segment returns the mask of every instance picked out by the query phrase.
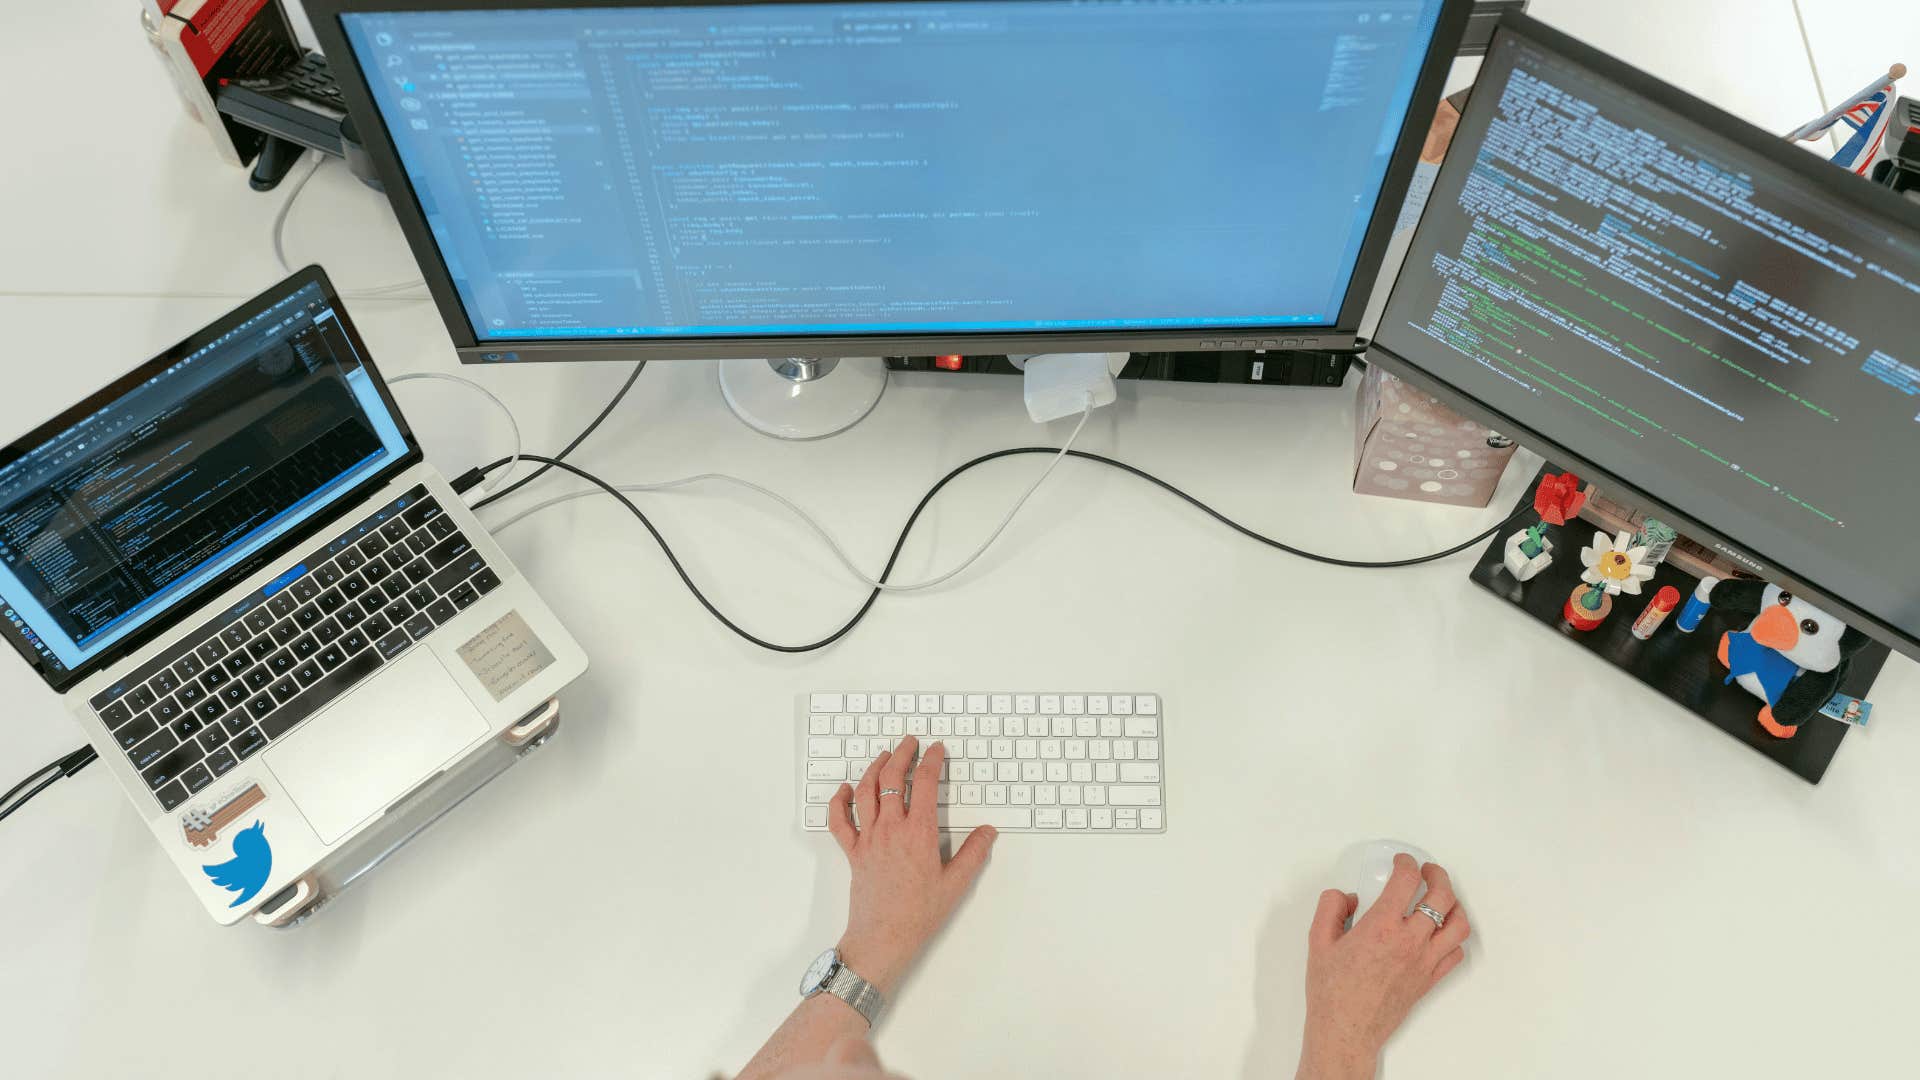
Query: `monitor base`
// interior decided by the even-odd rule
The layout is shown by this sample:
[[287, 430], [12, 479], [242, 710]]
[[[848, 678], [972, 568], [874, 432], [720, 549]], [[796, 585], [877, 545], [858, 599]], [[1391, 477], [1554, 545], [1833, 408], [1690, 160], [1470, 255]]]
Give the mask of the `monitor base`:
[[884, 392], [889, 375], [882, 357], [850, 357], [833, 359], [780, 358], [720, 360], [717, 372], [722, 392], [735, 415], [756, 430], [772, 437], [793, 440], [819, 439], [839, 433], [859, 422], [872, 410]]

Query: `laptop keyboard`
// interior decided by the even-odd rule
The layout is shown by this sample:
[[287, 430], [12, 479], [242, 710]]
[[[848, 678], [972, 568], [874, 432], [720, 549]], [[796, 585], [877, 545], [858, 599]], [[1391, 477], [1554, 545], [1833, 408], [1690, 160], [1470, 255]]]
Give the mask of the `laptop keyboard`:
[[422, 485], [365, 519], [89, 702], [165, 810], [172, 810], [224, 773], [278, 739], [498, 586], [499, 578]]

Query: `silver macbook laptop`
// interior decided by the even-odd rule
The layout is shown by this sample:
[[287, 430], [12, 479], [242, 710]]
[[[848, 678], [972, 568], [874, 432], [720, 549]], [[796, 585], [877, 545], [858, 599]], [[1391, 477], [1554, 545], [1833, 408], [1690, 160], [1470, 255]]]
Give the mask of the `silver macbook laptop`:
[[309, 267], [0, 450], [0, 632], [62, 695], [159, 844], [215, 919], [232, 924], [307, 874], [436, 778], [481, 753], [585, 670], [586, 657], [437, 471], [427, 464], [323, 271]]

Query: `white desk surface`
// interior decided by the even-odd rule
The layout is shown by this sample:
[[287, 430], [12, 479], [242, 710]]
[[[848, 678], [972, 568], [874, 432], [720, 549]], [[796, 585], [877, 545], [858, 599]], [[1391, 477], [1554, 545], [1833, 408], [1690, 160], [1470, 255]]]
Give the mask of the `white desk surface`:
[[[1814, 788], [1517, 617], [1464, 580], [1470, 557], [1395, 573], [1335, 571], [1256, 547], [1126, 476], [1070, 461], [982, 565], [935, 594], [888, 598], [836, 649], [799, 658], [762, 653], [732, 638], [698, 609], [623, 509], [582, 501], [512, 528], [501, 541], [593, 655], [594, 668], [566, 697], [562, 736], [299, 931], [220, 930], [204, 917], [100, 769], [57, 785], [0, 830], [0, 1043], [13, 1076], [698, 1076], [739, 1065], [791, 1005], [799, 970], [841, 927], [845, 873], [833, 844], [794, 825], [794, 694], [823, 687], [1147, 689], [1167, 699], [1170, 831], [1163, 839], [1003, 838], [977, 892], [930, 954], [880, 1035], [888, 1062], [917, 1078], [1290, 1076], [1300, 1024], [1304, 925], [1342, 845], [1382, 834], [1420, 842], [1452, 867], [1477, 929], [1471, 960], [1389, 1046], [1389, 1077], [1888, 1076], [1908, 1068], [1920, 877], [1920, 678], [1897, 658], [1878, 684], [1875, 727], [1851, 738]], [[16, 433], [275, 279], [265, 234], [277, 196], [253, 196], [181, 115], [138, 34], [132, 0], [40, 6], [0, 47], [0, 81], [15, 109], [1, 191], [0, 321], [9, 339], [0, 437]], [[579, 461], [621, 481], [730, 470], [797, 496], [877, 567], [906, 511], [935, 477], [978, 452], [1065, 436], [1025, 422], [1014, 380], [897, 377], [874, 415], [844, 436], [805, 446], [764, 440], [728, 415], [705, 364], [656, 364]], [[1129, 384], [1081, 443], [1156, 471], [1259, 528], [1327, 551], [1382, 556], [1426, 551], [1480, 530], [1497, 514], [1351, 496], [1352, 383], [1343, 393]], [[1819, 111], [1811, 71], [1788, 2], [1535, 2], [1535, 12], [1777, 131]], [[759, 632], [793, 640], [836, 625], [862, 595], [798, 527], [761, 503], [710, 490], [645, 500], [714, 599]], [[289, 245], [352, 289], [413, 272], [382, 201], [329, 166], [297, 211]], [[606, 400], [625, 367], [467, 370], [513, 402], [532, 448], [556, 447]], [[941, 496], [901, 568], [916, 576], [967, 551], [1040, 462], [1029, 457], [981, 469]], [[0, 663], [0, 780], [9, 781], [78, 742], [75, 728], [22, 664]], [[500, 450], [501, 425], [458, 387], [418, 383], [398, 390], [435, 461], [450, 474]], [[425, 304], [357, 301], [351, 310], [389, 371], [455, 369], [442, 329]], [[1848, 92], [1847, 18], [1880, 19], [1881, 4], [1821, 5], [1811, 29], [1831, 94]], [[83, 42], [91, 71], [77, 84], [58, 75], [61, 41]], [[1523, 456], [1495, 501], [1510, 506], [1531, 471]]]

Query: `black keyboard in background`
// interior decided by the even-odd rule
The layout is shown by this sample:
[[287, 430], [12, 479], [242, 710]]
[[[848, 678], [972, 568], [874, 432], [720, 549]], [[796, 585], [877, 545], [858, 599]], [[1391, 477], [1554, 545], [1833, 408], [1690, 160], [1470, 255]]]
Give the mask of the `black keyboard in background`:
[[89, 702], [166, 810], [172, 810], [239, 763], [293, 729], [498, 586], [499, 578], [424, 487], [416, 487], [297, 563], [273, 583], [211, 621]]

